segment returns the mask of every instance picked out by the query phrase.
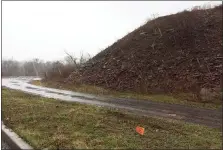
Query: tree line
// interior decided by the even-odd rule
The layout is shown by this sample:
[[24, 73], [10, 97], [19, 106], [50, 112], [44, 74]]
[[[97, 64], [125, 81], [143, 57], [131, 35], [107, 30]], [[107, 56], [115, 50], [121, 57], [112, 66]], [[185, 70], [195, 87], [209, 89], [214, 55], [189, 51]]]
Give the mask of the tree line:
[[2, 62], [2, 75], [3, 77], [8, 76], [38, 76], [44, 78], [65, 78], [69, 76], [69, 74], [79, 67], [83, 65], [85, 63], [90, 59], [90, 55], [84, 56], [83, 53], [79, 59], [76, 58], [72, 55], [66, 52], [67, 56], [63, 60], [59, 61], [44, 61], [36, 58], [31, 60], [25, 61], [19, 61], [11, 59], [3, 59]]

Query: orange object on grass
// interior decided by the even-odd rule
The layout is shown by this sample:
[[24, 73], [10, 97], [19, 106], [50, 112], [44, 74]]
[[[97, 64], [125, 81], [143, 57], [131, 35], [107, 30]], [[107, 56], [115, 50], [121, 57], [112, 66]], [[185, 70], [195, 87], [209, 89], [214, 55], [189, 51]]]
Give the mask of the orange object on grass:
[[136, 132], [142, 135], [144, 134], [144, 130], [146, 130], [142, 127], [138, 126], [136, 128]]

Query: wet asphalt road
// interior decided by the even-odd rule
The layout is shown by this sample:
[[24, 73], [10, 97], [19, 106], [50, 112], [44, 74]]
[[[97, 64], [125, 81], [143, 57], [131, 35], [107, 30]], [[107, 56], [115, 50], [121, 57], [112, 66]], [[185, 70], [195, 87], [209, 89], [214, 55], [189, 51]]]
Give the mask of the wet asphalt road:
[[109, 107], [127, 111], [138, 115], [155, 116], [168, 118], [182, 120], [188, 122], [206, 125], [211, 127], [215, 127], [219, 128], [222, 124], [222, 113], [221, 109], [217, 110], [204, 109], [200, 108], [195, 108], [187, 106], [176, 104], [169, 104], [143, 100], [128, 99], [114, 98], [99, 97], [94, 95], [75, 92], [43, 87], [37, 86], [27, 83], [35, 78], [34, 77], [18, 77], [14, 78], [2, 78], [2, 86], [4, 86], [13, 89], [20, 90], [24, 92], [45, 97], [66, 101], [83, 103], [101, 106]]

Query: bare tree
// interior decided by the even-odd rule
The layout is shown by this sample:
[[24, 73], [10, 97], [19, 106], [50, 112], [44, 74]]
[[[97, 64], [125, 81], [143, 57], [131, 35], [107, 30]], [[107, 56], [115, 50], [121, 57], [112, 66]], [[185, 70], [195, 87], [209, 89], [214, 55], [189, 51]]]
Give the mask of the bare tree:
[[77, 64], [76, 60], [78, 60], [73, 56], [67, 52], [66, 51], [65, 49], [64, 51], [67, 55], [67, 57], [65, 58], [68, 63], [72, 63], [71, 62], [75, 65], [76, 68]]

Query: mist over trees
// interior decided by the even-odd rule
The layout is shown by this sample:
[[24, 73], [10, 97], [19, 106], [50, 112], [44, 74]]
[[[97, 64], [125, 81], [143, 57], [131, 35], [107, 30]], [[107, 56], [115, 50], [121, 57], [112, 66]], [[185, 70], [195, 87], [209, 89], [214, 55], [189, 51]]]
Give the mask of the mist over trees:
[[27, 61], [18, 61], [11, 59], [3, 59], [2, 62], [2, 76], [38, 76], [46, 70], [46, 64], [52, 64], [52, 62], [45, 62], [38, 60], [40, 59], [35, 59]]
[[76, 58], [72, 55], [66, 52], [64, 52], [68, 55], [63, 59], [65, 60], [51, 61], [47, 61], [45, 62], [41, 60], [36, 58], [28, 61], [19, 61], [11, 59], [2, 59], [2, 75], [3, 77], [10, 76], [37, 76], [41, 77], [45, 79], [50, 78], [65, 78], [69, 76], [71, 72], [72, 72], [83, 65], [85, 63], [91, 58], [89, 54], [85, 56], [82, 53], [80, 58], [78, 59]]

